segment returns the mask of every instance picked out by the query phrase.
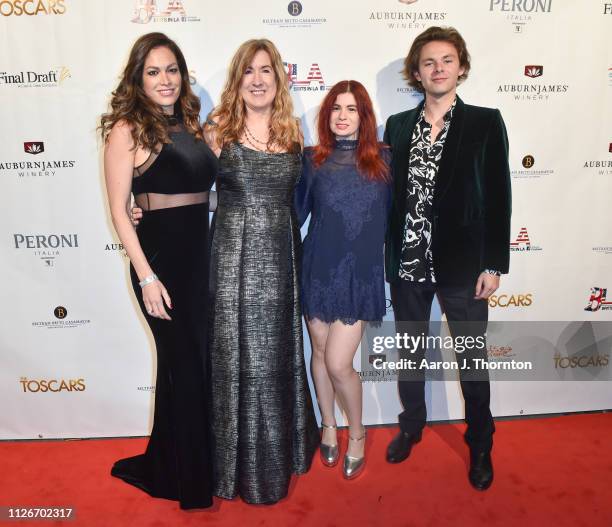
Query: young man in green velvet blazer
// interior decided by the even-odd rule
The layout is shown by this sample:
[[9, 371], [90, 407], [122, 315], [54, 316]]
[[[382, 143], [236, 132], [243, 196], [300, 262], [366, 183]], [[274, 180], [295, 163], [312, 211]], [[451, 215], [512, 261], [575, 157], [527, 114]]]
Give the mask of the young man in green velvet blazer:
[[[426, 336], [433, 297], [437, 294], [453, 335], [484, 336], [488, 319], [488, 297], [499, 287], [500, 275], [508, 272], [509, 260], [511, 193], [506, 129], [499, 111], [465, 104], [456, 94], [457, 85], [467, 77], [470, 67], [470, 59], [463, 37], [453, 28], [431, 27], [416, 38], [405, 61], [404, 73], [410, 85], [424, 93], [424, 101], [414, 109], [391, 116], [386, 123], [385, 142], [392, 147], [393, 200], [385, 251], [386, 276], [390, 284], [397, 331]], [[491, 454], [494, 425], [490, 409], [490, 390], [487, 372], [460, 371], [467, 426], [465, 439], [470, 449], [469, 481], [476, 489], [485, 490], [491, 485], [493, 477]], [[407, 458], [414, 443], [419, 442], [426, 419], [423, 370], [409, 379], [400, 375], [399, 392], [404, 411], [399, 415], [400, 431], [387, 448], [387, 460], [394, 464]], [[416, 350], [402, 350], [401, 355], [420, 364], [426, 350], [421, 348]], [[469, 360], [487, 358], [486, 345], [465, 353]]]

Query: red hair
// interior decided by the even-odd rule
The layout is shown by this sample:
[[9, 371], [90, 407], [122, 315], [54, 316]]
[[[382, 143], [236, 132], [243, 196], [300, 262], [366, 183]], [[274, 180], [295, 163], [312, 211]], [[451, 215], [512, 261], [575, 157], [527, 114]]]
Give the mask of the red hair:
[[341, 93], [352, 93], [355, 99], [360, 122], [358, 130], [358, 143], [356, 155], [358, 169], [369, 179], [373, 181], [388, 181], [389, 167], [380, 154], [380, 148], [386, 148], [383, 144], [378, 142], [376, 121], [371, 100], [364, 86], [359, 82], [352, 80], [344, 80], [335, 84], [327, 94], [320, 107], [317, 119], [318, 134], [319, 142], [313, 149], [313, 165], [318, 168], [330, 155], [334, 147], [335, 137], [330, 128], [330, 117], [337, 98]]

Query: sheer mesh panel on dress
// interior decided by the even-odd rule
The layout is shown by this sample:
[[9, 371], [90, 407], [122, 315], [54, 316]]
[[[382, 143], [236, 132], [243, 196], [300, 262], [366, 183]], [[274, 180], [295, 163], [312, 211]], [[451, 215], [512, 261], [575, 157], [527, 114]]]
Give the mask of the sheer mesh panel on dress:
[[[142, 193], [134, 196], [135, 202], [137, 206], [146, 211], [205, 203], [209, 200], [209, 192], [199, 192], [197, 193], [167, 194], [153, 193]], [[134, 167], [133, 176], [135, 178], [144, 176], [146, 172], [153, 164], [159, 155], [160, 149], [156, 151], [151, 151], [147, 160], [137, 167]]]

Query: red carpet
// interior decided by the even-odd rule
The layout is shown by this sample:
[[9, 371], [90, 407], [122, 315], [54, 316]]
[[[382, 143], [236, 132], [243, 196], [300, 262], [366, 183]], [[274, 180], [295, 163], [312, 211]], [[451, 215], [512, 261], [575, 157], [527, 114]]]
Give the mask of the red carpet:
[[[472, 491], [467, 480], [467, 449], [462, 439], [463, 425], [436, 425], [426, 428], [423, 438], [406, 462], [391, 466], [384, 461], [385, 448], [397, 428], [374, 428], [369, 430], [367, 447], [368, 463], [365, 472], [355, 481], [342, 480], [340, 464], [333, 469], [324, 468], [317, 456], [310, 473], [294, 479], [288, 498], [273, 506], [250, 506], [239, 501], [217, 500], [213, 510], [180, 512], [177, 503], [153, 498], [109, 475], [110, 467], [116, 459], [142, 452], [147, 442], [143, 439], [19, 442], [0, 442], [0, 506], [70, 506], [76, 508], [76, 521], [62, 523], [69, 526], [142, 527], [209, 525], [218, 526], [418, 526], [467, 526], [612, 527], [612, 413], [498, 421], [494, 450], [495, 482], [487, 492]], [[61, 522], [29, 520], [9, 523], [13, 525], [57, 525]]]

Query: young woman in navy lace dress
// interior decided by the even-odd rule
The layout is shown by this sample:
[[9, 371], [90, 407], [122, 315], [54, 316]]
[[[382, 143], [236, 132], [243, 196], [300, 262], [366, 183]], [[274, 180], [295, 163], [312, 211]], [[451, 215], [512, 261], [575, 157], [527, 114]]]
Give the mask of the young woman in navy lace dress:
[[388, 181], [389, 151], [377, 141], [376, 124], [371, 101], [364, 87], [356, 81], [341, 81], [332, 88], [323, 101], [318, 116], [319, 145], [305, 151], [302, 176], [295, 193], [296, 209], [300, 225], [311, 215], [308, 233], [303, 243], [303, 265], [301, 279], [303, 313], [306, 319], [312, 344], [312, 371], [322, 418], [321, 456], [325, 465], [334, 466], [339, 458], [334, 407], [335, 395], [342, 402], [349, 421], [349, 440], [343, 468], [344, 477], [351, 479], [363, 471], [365, 459], [365, 430], [362, 424], [362, 389], [359, 375], [353, 368], [353, 359], [360, 342], [365, 321], [380, 321], [385, 313], [383, 248], [391, 190]]

